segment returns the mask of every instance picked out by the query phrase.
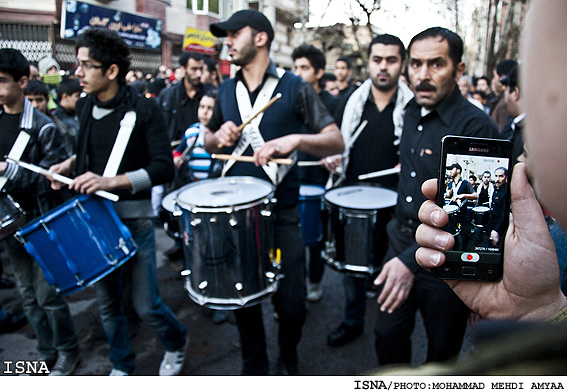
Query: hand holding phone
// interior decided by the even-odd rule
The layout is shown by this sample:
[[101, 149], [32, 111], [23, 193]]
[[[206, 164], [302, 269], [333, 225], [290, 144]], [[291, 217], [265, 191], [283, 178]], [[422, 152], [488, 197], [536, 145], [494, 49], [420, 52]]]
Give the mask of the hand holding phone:
[[[502, 280], [495, 282], [487, 282], [456, 280], [446, 280], [448, 284], [468, 307], [488, 319], [543, 320], [550, 317], [566, 306], [567, 302], [560, 289], [558, 263], [553, 242], [543, 216], [541, 208], [527, 179], [525, 165], [519, 163], [515, 168], [510, 188], [512, 196], [511, 208], [513, 216], [512, 225], [507, 232], [504, 253], [504, 272]], [[423, 203], [419, 212], [419, 218], [424, 223], [417, 228], [416, 239], [421, 248], [416, 251], [416, 259], [419, 265], [427, 269], [444, 266], [446, 261], [445, 251], [453, 245], [454, 237], [440, 228], [446, 225], [448, 217], [436, 203], [438, 187], [436, 178], [425, 182], [422, 187], [423, 194], [430, 200]]]
[[[442, 139], [442, 150], [437, 203], [448, 213], [449, 220], [444, 229], [454, 237], [454, 246], [445, 252], [447, 262], [441, 267], [432, 269], [432, 274], [443, 279], [497, 281], [502, 278], [503, 269], [502, 257], [505, 235], [509, 220], [510, 202], [509, 182], [511, 175], [511, 163], [513, 159], [513, 144], [506, 140], [448, 136]], [[475, 183], [475, 178], [481, 180]]]

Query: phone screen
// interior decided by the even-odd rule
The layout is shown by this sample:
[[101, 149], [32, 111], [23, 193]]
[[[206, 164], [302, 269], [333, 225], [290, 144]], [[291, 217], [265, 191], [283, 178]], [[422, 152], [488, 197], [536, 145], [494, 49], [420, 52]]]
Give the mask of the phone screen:
[[502, 263], [504, 240], [508, 225], [510, 205], [509, 185], [513, 152], [513, 147], [510, 142], [502, 140], [458, 137], [446, 137], [443, 141], [443, 150], [439, 182], [438, 203], [448, 214], [449, 222], [443, 229], [453, 235], [455, 242], [451, 250], [445, 252], [446, 260], [443, 266], [435, 269], [434, 275], [449, 279], [482, 280], [496, 281], [502, 277]]

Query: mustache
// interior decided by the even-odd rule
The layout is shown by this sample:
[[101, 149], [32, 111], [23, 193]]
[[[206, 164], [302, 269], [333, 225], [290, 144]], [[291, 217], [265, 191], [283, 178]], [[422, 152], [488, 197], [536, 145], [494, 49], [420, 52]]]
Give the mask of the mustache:
[[421, 83], [415, 87], [415, 90], [418, 91], [436, 91], [436, 87], [426, 82], [423, 82]]

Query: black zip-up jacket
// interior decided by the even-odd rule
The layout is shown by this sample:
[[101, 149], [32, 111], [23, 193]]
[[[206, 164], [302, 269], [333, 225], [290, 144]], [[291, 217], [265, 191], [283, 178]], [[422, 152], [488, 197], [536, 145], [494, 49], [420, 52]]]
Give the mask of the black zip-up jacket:
[[[33, 107], [28, 99], [24, 99], [24, 108], [20, 118], [20, 130], [28, 133], [31, 137], [23, 156], [28, 158], [30, 163], [47, 169], [51, 166], [68, 158], [68, 153], [65, 147], [62, 136], [58, 128], [49, 117]], [[9, 163], [4, 175], [8, 180], [3, 188], [27, 211], [37, 210], [43, 213], [54, 207], [57, 203], [54, 198], [54, 193], [50, 187], [50, 182], [44, 176], [25, 169], [13, 163]], [[0, 106], [0, 117], [4, 114]]]

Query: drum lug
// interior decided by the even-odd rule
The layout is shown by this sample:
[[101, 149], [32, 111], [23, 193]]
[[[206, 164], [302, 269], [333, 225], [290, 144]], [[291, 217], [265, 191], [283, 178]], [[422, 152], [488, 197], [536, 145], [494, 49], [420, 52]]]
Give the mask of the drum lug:
[[118, 246], [115, 247], [116, 250], [121, 249], [125, 255], [127, 255], [131, 252], [130, 251], [126, 245], [125, 239], [121, 238], [119, 240]]
[[191, 226], [195, 227], [201, 223], [201, 219], [200, 218], [196, 218], [191, 220]]
[[270, 217], [272, 215], [272, 211], [270, 210], [261, 210], [260, 212], [262, 216], [266, 217]]
[[238, 281], [235, 285], [235, 289], [238, 291], [242, 291], [243, 289], [243, 284], [239, 282]]
[[233, 227], [237, 226], [238, 222], [234, 216], [231, 216], [229, 220], [229, 225], [230, 223], [231, 227]]
[[210, 223], [215, 223], [217, 222], [217, 218], [215, 217], [211, 217], [209, 220]]
[[187, 269], [185, 270], [184, 270], [180, 272], [181, 276], [186, 277], [190, 276], [192, 272], [190, 272], [192, 271]]
[[202, 281], [198, 286], [198, 288], [202, 291], [203, 291], [207, 288], [208, 284], [208, 281]]

